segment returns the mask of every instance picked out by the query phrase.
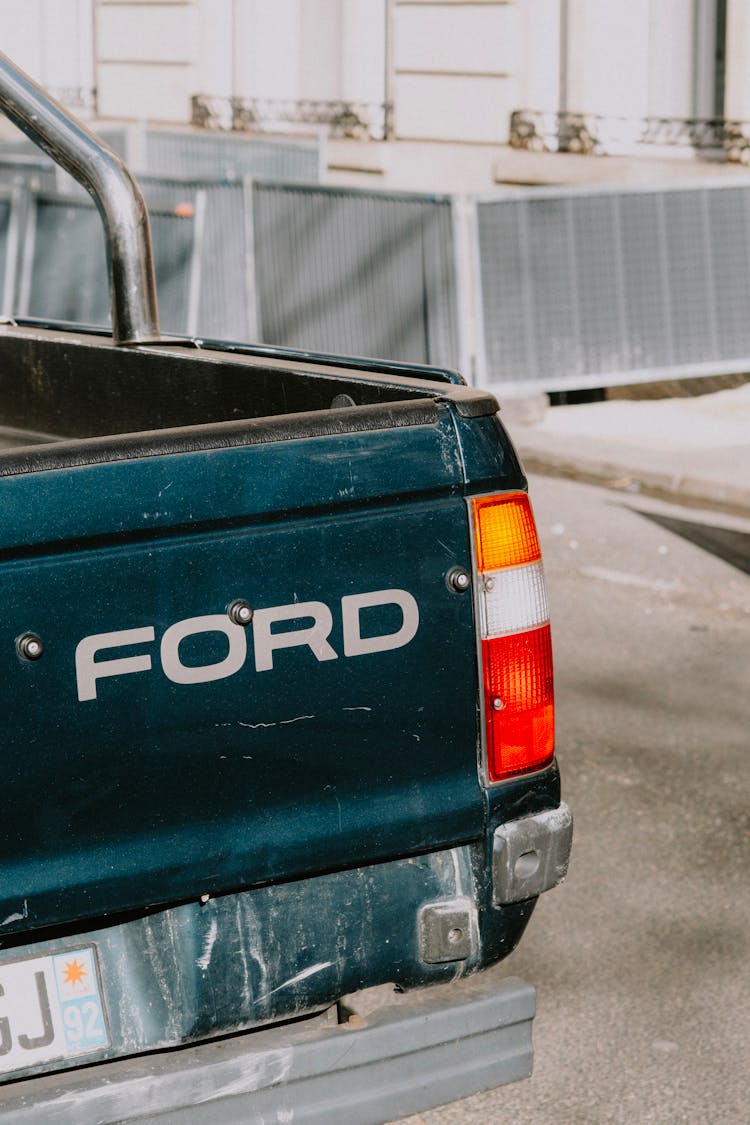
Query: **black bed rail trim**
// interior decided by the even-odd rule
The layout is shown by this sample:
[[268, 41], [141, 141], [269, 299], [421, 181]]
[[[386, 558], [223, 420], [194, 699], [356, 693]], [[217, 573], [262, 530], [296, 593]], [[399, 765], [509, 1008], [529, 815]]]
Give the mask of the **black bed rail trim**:
[[[467, 384], [461, 373], [444, 367], [382, 359], [321, 352], [270, 344], [220, 340], [204, 337], [193, 337], [170, 334], [149, 342], [149, 346], [181, 347], [284, 361], [288, 363], [303, 363], [316, 366], [334, 366], [342, 369], [406, 377], [462, 385]], [[64, 332], [70, 335], [85, 336], [110, 340], [110, 334], [106, 328], [28, 316], [16, 318], [13, 323], [18, 327]]]

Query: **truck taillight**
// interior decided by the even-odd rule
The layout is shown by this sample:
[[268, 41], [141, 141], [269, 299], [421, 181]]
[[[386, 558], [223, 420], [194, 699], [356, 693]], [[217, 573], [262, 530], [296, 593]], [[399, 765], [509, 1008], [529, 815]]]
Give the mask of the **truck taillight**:
[[554, 751], [553, 671], [548, 605], [537, 533], [528, 495], [516, 492], [473, 499], [473, 507], [477, 601], [480, 625], [488, 776], [492, 782], [541, 768], [551, 762]]

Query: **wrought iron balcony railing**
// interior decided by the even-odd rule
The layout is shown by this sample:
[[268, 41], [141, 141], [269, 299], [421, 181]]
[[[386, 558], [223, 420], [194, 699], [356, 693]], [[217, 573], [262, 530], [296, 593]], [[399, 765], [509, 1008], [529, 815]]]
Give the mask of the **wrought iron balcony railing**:
[[510, 132], [510, 146], [533, 151], [560, 152], [590, 154], [608, 154], [642, 146], [674, 146], [719, 152], [728, 160], [750, 163], [750, 122], [732, 121], [722, 118], [688, 118], [648, 117], [637, 119], [610, 117], [584, 113], [561, 113], [521, 109], [511, 113]]
[[345, 101], [283, 100], [213, 96], [200, 94], [192, 96], [192, 125], [209, 129], [244, 131], [264, 130], [297, 125], [311, 125], [325, 127], [333, 137], [382, 140], [391, 136], [392, 107], [389, 103], [380, 104]]
[[70, 86], [63, 87], [49, 87], [48, 92], [66, 107], [78, 111], [94, 112], [96, 108], [96, 92], [94, 88]]

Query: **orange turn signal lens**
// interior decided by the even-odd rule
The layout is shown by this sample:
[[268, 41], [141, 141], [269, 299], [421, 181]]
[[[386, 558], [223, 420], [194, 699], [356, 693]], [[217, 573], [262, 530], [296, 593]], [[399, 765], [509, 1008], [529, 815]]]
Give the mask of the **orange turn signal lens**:
[[477, 568], [480, 573], [537, 562], [542, 558], [531, 506], [526, 493], [517, 492], [476, 499], [472, 500], [477, 558]]

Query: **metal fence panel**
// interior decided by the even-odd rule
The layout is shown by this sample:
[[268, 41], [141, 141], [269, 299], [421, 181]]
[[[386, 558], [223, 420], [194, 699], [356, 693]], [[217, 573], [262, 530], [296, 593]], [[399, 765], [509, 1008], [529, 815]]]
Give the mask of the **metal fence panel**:
[[705, 191], [671, 193], [663, 197], [663, 217], [666, 252], [672, 335], [672, 363], [677, 366], [718, 357], [718, 344], [715, 334], [715, 301], [708, 272], [708, 254], [705, 206]]
[[611, 371], [616, 368], [618, 351], [628, 344], [624, 321], [624, 280], [621, 265], [622, 254], [613, 204], [609, 199], [598, 197], [590, 200], [587, 206], [580, 206], [580, 200], [570, 199], [570, 216], [573, 253], [571, 284], [578, 318], [576, 329], [580, 344], [572, 375], [591, 370]]
[[616, 343], [613, 350], [616, 358], [613, 368], [655, 369], [671, 367], [672, 360], [671, 327], [667, 260], [662, 227], [660, 192], [648, 192], [622, 196], [619, 200], [622, 234], [625, 318], [626, 328], [623, 338]]
[[321, 177], [322, 140], [288, 140], [248, 137], [219, 132], [154, 129], [146, 129], [143, 141], [142, 170], [151, 175], [237, 180], [249, 175], [264, 178], [317, 183]]
[[333, 351], [456, 367], [459, 351], [454, 247], [450, 198], [254, 182], [252, 189], [252, 214], [259, 331], [263, 342], [314, 350]]
[[513, 391], [576, 388], [750, 369], [750, 187], [721, 182], [661, 187], [538, 189], [478, 201], [476, 226], [483, 342], [482, 381]]
[[149, 208], [158, 207], [181, 211], [195, 204], [200, 194], [205, 200], [200, 247], [197, 309], [191, 333], [210, 338], [250, 342], [256, 339], [255, 312], [249, 277], [248, 244], [245, 185], [241, 183], [221, 183], [209, 180], [180, 180], [176, 178], [144, 175], [138, 179]]
[[748, 353], [748, 336], [750, 332], [750, 267], [750, 191], [745, 187], [728, 187], [722, 190], [721, 208], [709, 199], [708, 222], [709, 264], [715, 290], [716, 330], [726, 355], [744, 355]]
[[10, 188], [2, 186], [0, 193], [0, 315], [7, 317], [13, 315], [22, 235], [22, 227], [25, 213], [26, 193], [18, 186]]
[[0, 185], [7, 185], [20, 184], [35, 190], [54, 191], [56, 183], [56, 173], [54, 163], [50, 160], [46, 160], [40, 152], [38, 157], [30, 156], [10, 156], [6, 157], [0, 154]]
[[12, 210], [12, 204], [10, 194], [4, 191], [0, 195], [0, 278], [4, 283], [2, 287], [2, 305], [0, 309], [0, 315], [7, 316], [11, 314], [12, 305], [8, 303], [9, 292], [7, 282], [9, 262], [9, 246], [11, 234]]
[[[39, 195], [32, 204], [26, 230], [23, 270], [17, 309], [18, 314], [90, 325], [109, 325], [111, 318], [103, 227], [98, 211], [89, 201], [59, 196]], [[191, 272], [195, 257], [195, 215], [183, 216], [161, 210], [151, 210], [151, 217], [156, 275], [162, 326], [166, 332], [183, 333], [188, 330], [187, 318], [190, 307]]]
[[[161, 326], [166, 332], [250, 342], [257, 337], [249, 272], [244, 185], [143, 176], [138, 179], [149, 208], [153, 237]], [[24, 235], [26, 264], [20, 294], [12, 303], [17, 315], [32, 315], [92, 324], [109, 323], [102, 223], [91, 207], [88, 194], [66, 174], [56, 179], [53, 165], [40, 186], [36, 163], [31, 174], [12, 175], [11, 183], [23, 179], [44, 198], [32, 207], [31, 221]], [[45, 250], [39, 239], [50, 243]]]
[[[575, 270], [574, 247], [572, 236], [570, 208], [567, 200], [541, 200], [528, 227], [527, 249], [531, 257], [536, 293], [536, 342], [537, 362], [542, 370], [576, 371], [581, 361], [578, 325], [578, 302], [574, 287]], [[541, 270], [535, 265], [543, 260], [546, 268]]]

